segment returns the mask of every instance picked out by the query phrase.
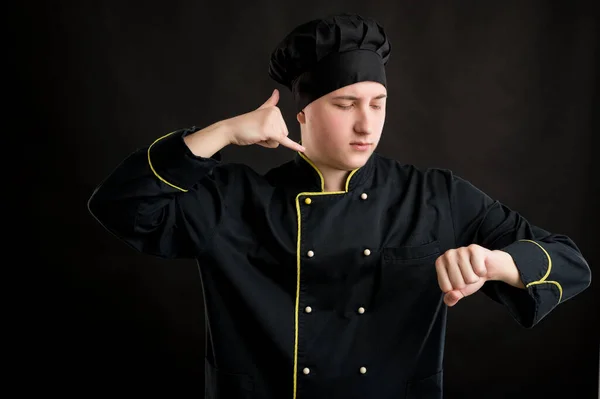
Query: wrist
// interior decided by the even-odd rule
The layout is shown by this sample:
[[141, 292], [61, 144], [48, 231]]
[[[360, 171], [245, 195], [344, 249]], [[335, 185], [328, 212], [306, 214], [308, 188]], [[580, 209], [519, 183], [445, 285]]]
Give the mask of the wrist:
[[223, 146], [231, 145], [232, 144], [236, 144], [235, 137], [235, 123], [231, 120], [234, 118], [229, 118], [217, 122], [212, 126], [214, 127], [213, 132], [218, 139], [222, 142]]
[[222, 120], [215, 123], [209, 127], [209, 133], [213, 140], [218, 143], [220, 147], [224, 147], [233, 143], [233, 136], [230, 124], [229, 125], [228, 120]]
[[500, 275], [498, 276], [498, 280], [502, 281], [512, 286], [519, 288], [524, 288], [519, 271], [511, 255], [505, 251], [499, 250], [495, 250], [503, 259], [501, 263], [503, 266], [501, 269]]

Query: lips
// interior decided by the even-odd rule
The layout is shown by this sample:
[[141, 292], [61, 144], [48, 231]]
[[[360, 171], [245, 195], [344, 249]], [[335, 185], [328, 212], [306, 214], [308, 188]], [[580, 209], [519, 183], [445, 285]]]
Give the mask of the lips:
[[370, 148], [371, 144], [372, 143], [362, 142], [352, 142], [351, 145], [354, 149], [362, 151], [368, 150]]

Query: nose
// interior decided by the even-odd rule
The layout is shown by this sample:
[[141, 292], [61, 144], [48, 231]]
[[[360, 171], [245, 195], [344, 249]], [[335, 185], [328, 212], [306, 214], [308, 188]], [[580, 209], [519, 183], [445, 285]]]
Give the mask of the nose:
[[371, 120], [372, 118], [370, 110], [362, 107], [355, 113], [356, 117], [354, 125], [354, 131], [361, 135], [369, 135], [373, 133]]

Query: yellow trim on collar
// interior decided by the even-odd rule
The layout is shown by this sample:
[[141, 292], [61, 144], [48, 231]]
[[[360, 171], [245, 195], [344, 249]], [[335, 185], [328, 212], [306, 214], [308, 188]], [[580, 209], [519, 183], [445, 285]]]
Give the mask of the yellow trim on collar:
[[[321, 191], [323, 192], [325, 191], [324, 186], [324, 178], [321, 172], [315, 164], [306, 155], [301, 152], [297, 153], [308, 163], [310, 164], [317, 173], [320, 179], [321, 185]], [[353, 176], [360, 168], [358, 168], [351, 171], [346, 180], [345, 187], [345, 191], [343, 192], [348, 192], [351, 179]]]

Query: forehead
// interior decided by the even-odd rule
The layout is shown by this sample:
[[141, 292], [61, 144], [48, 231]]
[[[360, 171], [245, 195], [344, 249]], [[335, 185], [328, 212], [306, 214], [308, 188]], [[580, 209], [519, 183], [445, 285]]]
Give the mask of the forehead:
[[372, 98], [380, 96], [387, 95], [387, 91], [385, 87], [381, 84], [377, 82], [365, 81], [352, 84], [338, 89], [328, 94], [327, 97], [333, 98], [342, 96], [346, 96], [358, 98]]

